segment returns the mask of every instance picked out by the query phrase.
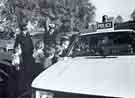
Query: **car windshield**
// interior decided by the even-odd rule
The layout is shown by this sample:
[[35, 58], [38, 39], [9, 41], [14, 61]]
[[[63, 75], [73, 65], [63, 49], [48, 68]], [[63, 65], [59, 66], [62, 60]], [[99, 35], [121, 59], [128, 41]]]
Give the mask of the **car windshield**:
[[79, 37], [74, 44], [70, 52], [69, 56], [111, 56], [128, 55], [133, 55], [135, 51], [135, 37], [134, 33], [129, 32], [125, 31], [123, 32], [113, 32], [103, 33], [91, 34], [83, 35], [79, 36]]

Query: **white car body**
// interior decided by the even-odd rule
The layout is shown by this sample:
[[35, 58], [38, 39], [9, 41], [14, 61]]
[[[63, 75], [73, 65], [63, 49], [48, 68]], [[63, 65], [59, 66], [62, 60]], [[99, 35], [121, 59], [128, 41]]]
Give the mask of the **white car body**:
[[[105, 57], [95, 56], [75, 57], [76, 58], [68, 57], [58, 62], [43, 72], [33, 81], [32, 86], [35, 89], [46, 91], [53, 91], [71, 93], [87, 95], [106, 96], [110, 97], [135, 98], [135, 55], [129, 55], [125, 56], [109, 56]], [[97, 34], [101, 32], [96, 32], [96, 34]], [[81, 34], [84, 35], [88, 35], [86, 34]], [[114, 31], [117, 32], [119, 31]], [[93, 34], [95, 33], [90, 33]]]

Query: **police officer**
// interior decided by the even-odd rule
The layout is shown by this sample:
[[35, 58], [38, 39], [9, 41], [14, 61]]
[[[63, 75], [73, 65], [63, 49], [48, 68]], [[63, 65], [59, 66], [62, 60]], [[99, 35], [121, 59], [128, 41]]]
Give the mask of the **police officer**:
[[34, 60], [33, 62], [33, 58], [32, 56], [34, 47], [33, 46], [32, 40], [28, 31], [26, 24], [24, 26], [23, 24], [20, 28], [20, 32], [21, 30], [20, 35], [19, 33], [16, 37], [14, 48], [15, 48], [19, 45], [20, 45], [22, 53], [21, 55], [22, 57], [22, 63], [20, 64], [20, 68], [18, 76], [18, 88], [19, 94], [21, 94], [26, 91], [31, 90], [30, 86], [32, 81], [32, 67]]

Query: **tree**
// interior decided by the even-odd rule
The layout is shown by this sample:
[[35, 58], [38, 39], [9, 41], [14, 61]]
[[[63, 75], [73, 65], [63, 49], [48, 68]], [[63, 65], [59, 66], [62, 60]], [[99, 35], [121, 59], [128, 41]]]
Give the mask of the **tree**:
[[16, 21], [15, 16], [11, 11], [9, 8], [9, 5], [8, 0], [1, 0], [0, 3], [0, 17], [1, 15], [0, 20], [0, 26], [1, 30], [0, 31], [5, 32], [5, 35], [12, 35], [12, 33], [14, 33], [16, 25]]
[[122, 23], [123, 21], [123, 20], [122, 16], [118, 15], [115, 19], [115, 23]]
[[48, 21], [47, 23], [48, 18], [54, 23], [58, 25], [58, 27], [65, 26], [65, 28], [69, 28], [65, 31], [72, 31], [76, 30], [79, 31], [87, 27], [89, 23], [89, 22], [93, 21], [93, 17], [95, 14], [95, 6], [92, 5], [89, 1], [90, 0], [8, 0], [9, 8], [8, 8], [12, 14], [11, 16], [15, 16], [16, 17], [15, 20], [16, 20], [18, 25], [20, 25], [26, 22], [28, 21], [26, 20], [32, 21], [36, 19], [38, 22], [39, 26], [44, 27], [45, 31], [46, 31], [48, 27], [47, 28]]
[[131, 14], [131, 17], [134, 22], [135, 20], [135, 8], [134, 10]]
[[[57, 3], [59, 4], [55, 7], [59, 7], [57, 9], [57, 13], [56, 17], [58, 14], [59, 18], [60, 20], [61, 18], [62, 24], [64, 21], [64, 24], [67, 23], [67, 26], [71, 26], [69, 27], [69, 31], [77, 30], [79, 31], [87, 27], [90, 21], [91, 22], [93, 19], [93, 15], [95, 15], [95, 7], [88, 1], [90, 0], [63, 0], [63, 2]], [[57, 1], [59, 2], [61, 0]]]

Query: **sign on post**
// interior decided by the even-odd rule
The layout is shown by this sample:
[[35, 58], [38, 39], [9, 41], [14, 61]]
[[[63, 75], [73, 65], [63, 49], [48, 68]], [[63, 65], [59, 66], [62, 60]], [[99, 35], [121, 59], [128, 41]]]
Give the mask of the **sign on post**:
[[102, 31], [107, 30], [114, 30], [114, 27], [113, 22], [105, 22], [101, 23], [97, 23], [97, 31], [101, 31], [102, 29]]
[[113, 23], [111, 22], [107, 22], [103, 23], [97, 23], [97, 29], [105, 29], [112, 28], [113, 27]]

